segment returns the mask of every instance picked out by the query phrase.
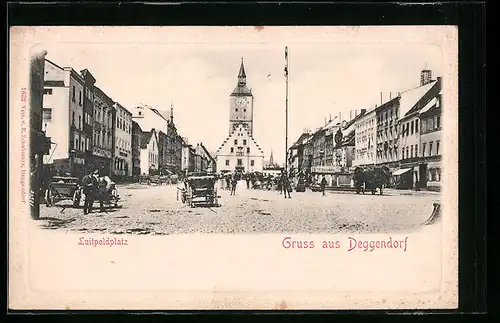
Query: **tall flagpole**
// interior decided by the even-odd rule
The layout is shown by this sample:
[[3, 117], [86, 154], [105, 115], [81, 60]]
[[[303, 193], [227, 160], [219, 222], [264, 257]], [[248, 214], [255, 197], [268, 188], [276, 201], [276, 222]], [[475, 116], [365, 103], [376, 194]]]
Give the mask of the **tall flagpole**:
[[286, 91], [286, 95], [285, 110], [286, 108], [285, 115], [286, 119], [285, 132], [285, 162], [285, 171], [288, 172], [288, 48], [289, 47], [285, 46], [285, 73]]

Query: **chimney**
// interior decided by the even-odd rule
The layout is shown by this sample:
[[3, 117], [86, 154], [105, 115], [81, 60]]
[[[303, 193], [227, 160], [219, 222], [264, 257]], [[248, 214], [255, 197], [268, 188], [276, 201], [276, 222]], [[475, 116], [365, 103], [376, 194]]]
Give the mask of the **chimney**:
[[380, 103], [382, 106], [383, 102], [383, 95], [381, 91], [380, 93]]
[[352, 120], [353, 116], [352, 118], [352, 110], [350, 110], [349, 113], [349, 120]]
[[366, 109], [361, 109], [361, 113], [359, 114], [363, 114], [366, 113]]
[[356, 109], [355, 109], [355, 116], [356, 118], [358, 114], [358, 110]]
[[392, 92], [390, 92], [389, 99], [390, 101], [392, 98]]
[[425, 69], [421, 71], [421, 75], [420, 84], [422, 86], [427, 84], [431, 82], [432, 80], [432, 71], [427, 69]]
[[339, 121], [342, 122], [342, 119], [341, 112], [339, 112]]

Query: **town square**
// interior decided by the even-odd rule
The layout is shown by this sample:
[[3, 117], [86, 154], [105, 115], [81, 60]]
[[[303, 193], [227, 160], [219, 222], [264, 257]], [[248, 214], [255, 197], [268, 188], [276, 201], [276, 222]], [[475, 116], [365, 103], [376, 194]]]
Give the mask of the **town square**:
[[[203, 57], [189, 52], [196, 58], [182, 66], [194, 69], [186, 72], [177, 66], [179, 75], [167, 75], [166, 82], [173, 88], [171, 98], [162, 98], [160, 92], [151, 92], [152, 99], [126, 91], [122, 95], [136, 99], [137, 104], [125, 103], [105, 89], [109, 84], [102, 83], [91, 68], [76, 69], [53, 59], [49, 48], [33, 61], [32, 94], [31, 195], [32, 217], [39, 220], [42, 228], [120, 234], [247, 233], [320, 232], [405, 232], [415, 230], [439, 212], [441, 184], [442, 78], [426, 65], [434, 56], [425, 57], [399, 80], [397, 75], [387, 80], [399, 85], [394, 91], [382, 92], [374, 103], [363, 107], [349, 101], [356, 99], [338, 92], [335, 97], [319, 97], [325, 92], [315, 91], [311, 64], [303, 54], [303, 89], [294, 87], [294, 68], [289, 66], [289, 55], [294, 55], [293, 47], [283, 46], [280, 57], [271, 66], [280, 73], [262, 73], [257, 57], [237, 57], [239, 50], [231, 49], [231, 59], [214, 65], [202, 65]], [[196, 88], [210, 87], [212, 92], [201, 90], [205, 95], [192, 95], [180, 91], [195, 81], [194, 72], [214, 81], [196, 84]], [[315, 98], [324, 103], [330, 99], [332, 108], [324, 107], [325, 119], [307, 122], [312, 112], [308, 104], [316, 105]], [[207, 52], [206, 56], [218, 59], [224, 52], [219, 50], [217, 55]], [[96, 65], [101, 77], [108, 65]], [[379, 64], [392, 64], [381, 54]], [[293, 102], [296, 97], [301, 97], [302, 106]], [[131, 68], [134, 73], [140, 73], [140, 68]], [[337, 63], [328, 61], [334, 70]], [[249, 64], [256, 70], [253, 77]], [[57, 59], [65, 59], [59, 52]]]

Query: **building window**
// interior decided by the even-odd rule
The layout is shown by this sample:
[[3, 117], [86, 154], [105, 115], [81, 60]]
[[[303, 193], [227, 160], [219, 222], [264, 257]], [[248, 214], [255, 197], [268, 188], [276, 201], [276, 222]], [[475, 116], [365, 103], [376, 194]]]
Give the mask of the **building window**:
[[438, 130], [441, 126], [441, 117], [439, 116], [437, 116], [436, 123], [436, 128], [438, 128]]
[[234, 139], [234, 144], [237, 145], [238, 144], [238, 140], [236, 139]]
[[82, 119], [81, 116], [79, 116], [78, 129], [82, 129], [82, 125], [81, 124]]
[[75, 123], [75, 113], [73, 110], [72, 115], [72, 124], [74, 127]]
[[43, 116], [43, 120], [51, 121], [52, 119], [52, 109], [50, 108], [43, 108], [42, 112]]
[[414, 121], [411, 121], [410, 134], [413, 134], [414, 132]]
[[82, 91], [79, 91], [79, 105], [82, 106]]
[[234, 147], [231, 147], [231, 153], [234, 153]]
[[409, 147], [406, 147], [406, 158], [409, 158]]
[[243, 160], [242, 159], [238, 159], [237, 161], [237, 165], [240, 166], [244, 165], [243, 164]]
[[52, 89], [44, 89], [44, 95], [52, 95]]
[[247, 148], [247, 154], [251, 153], [250, 152], [250, 148], [248, 146]]
[[429, 145], [429, 156], [433, 156], [432, 155], [433, 142], [430, 142]]
[[79, 140], [77, 139], [74, 141], [76, 142], [75, 147], [76, 149], [80, 149], [79, 142]]
[[244, 138], [243, 143], [244, 146], [245, 144], [246, 146], [247, 142]]
[[415, 157], [418, 157], [418, 144], [416, 144], [415, 147]]
[[419, 119], [415, 120], [415, 133], [418, 133], [418, 120]]
[[421, 144], [423, 145], [422, 150], [422, 157], [425, 157], [426, 145], [426, 143]]
[[250, 163], [251, 166], [254, 166], [254, 160], [251, 160]]
[[226, 160], [225, 163], [226, 166], [229, 166], [229, 160]]
[[438, 141], [440, 140], [436, 141], [436, 155], [439, 155], [440, 154], [439, 150], [440, 146], [440, 141]]
[[72, 101], [74, 102], [77, 100], [75, 99], [76, 93], [76, 89], [74, 85], [72, 88]]

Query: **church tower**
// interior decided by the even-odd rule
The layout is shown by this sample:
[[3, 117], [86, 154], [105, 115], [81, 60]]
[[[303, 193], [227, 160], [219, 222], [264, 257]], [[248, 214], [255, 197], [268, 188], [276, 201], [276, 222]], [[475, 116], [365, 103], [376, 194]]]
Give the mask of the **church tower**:
[[246, 74], [243, 59], [242, 57], [237, 80], [237, 84], [230, 96], [229, 130], [229, 133], [241, 126], [247, 130], [250, 136], [253, 136], [253, 96], [251, 90], [247, 85]]
[[253, 131], [253, 108], [254, 98], [251, 91], [247, 86], [246, 73], [242, 57], [236, 86], [229, 96], [230, 100], [229, 123], [229, 132], [228, 136], [223, 142], [216, 153], [216, 158], [217, 172], [226, 171], [231, 171], [251, 172], [263, 170], [263, 165], [264, 153], [257, 143]]

